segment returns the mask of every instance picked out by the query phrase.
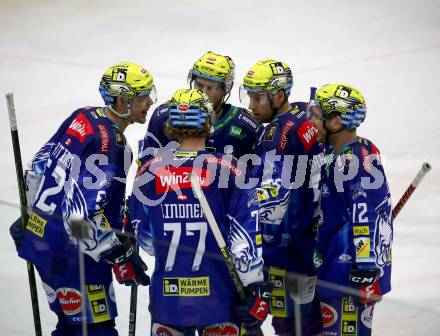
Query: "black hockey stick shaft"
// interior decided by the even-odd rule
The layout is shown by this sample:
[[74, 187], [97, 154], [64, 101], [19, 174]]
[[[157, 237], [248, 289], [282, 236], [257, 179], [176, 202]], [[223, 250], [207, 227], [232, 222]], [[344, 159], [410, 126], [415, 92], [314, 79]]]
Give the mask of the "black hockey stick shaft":
[[[247, 297], [244, 288], [243, 284], [239, 276], [235, 267], [231, 256], [226, 245], [226, 243], [222, 235], [211, 209], [202, 189], [201, 188], [198, 178], [196, 174], [191, 174], [191, 182], [192, 188], [195, 194], [199, 201], [207, 220], [212, 232], [213, 232], [216, 242], [220, 250], [229, 273], [239, 295], [242, 302], [246, 302]], [[264, 335], [260, 327], [257, 332], [257, 336], [262, 336]]]
[[416, 176], [412, 182], [408, 187], [405, 192], [402, 196], [399, 201], [394, 208], [392, 212], [393, 221], [394, 220], [400, 212], [403, 207], [407, 202], [409, 198], [410, 198], [414, 191], [428, 172], [431, 170], [431, 164], [425, 161]]
[[[22, 221], [23, 231], [25, 230], [25, 226], [28, 221], [27, 204], [25, 185], [24, 181], [20, 147], [19, 140], [16, 117], [13, 94], [9, 92], [6, 96], [8, 110], [10, 125], [14, 156], [17, 180], [19, 192], [21, 217]], [[34, 323], [35, 333], [36, 336], [42, 336], [40, 313], [39, 310], [38, 295], [35, 276], [34, 266], [28, 262], [27, 266], [29, 282]]]
[[[137, 307], [138, 286], [134, 284], [131, 286], [130, 301], [129, 323], [129, 336], [135, 336], [136, 332]], [[135, 243], [135, 251], [137, 254], [139, 250], [139, 246], [138, 243]]]

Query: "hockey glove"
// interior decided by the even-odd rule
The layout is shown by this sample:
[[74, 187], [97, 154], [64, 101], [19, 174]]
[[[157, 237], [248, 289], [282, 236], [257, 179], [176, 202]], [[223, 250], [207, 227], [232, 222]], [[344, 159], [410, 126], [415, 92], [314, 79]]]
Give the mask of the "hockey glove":
[[377, 282], [380, 276], [380, 269], [374, 266], [370, 267], [362, 267], [358, 265], [354, 264], [350, 269], [349, 278], [350, 282], [358, 287], [360, 291], [360, 301], [365, 304], [380, 301], [382, 297], [381, 289], [379, 283]]
[[255, 335], [258, 329], [259, 329], [269, 313], [271, 294], [273, 287], [272, 283], [269, 280], [264, 282], [254, 283], [246, 287], [247, 297], [246, 302], [242, 305], [235, 308], [235, 312], [245, 325], [246, 329], [246, 335]]
[[22, 219], [20, 216], [10, 227], [9, 231], [12, 238], [13, 238], [16, 248], [17, 252], [18, 252], [20, 248], [24, 238], [24, 230], [22, 224]]
[[113, 271], [118, 282], [127, 286], [136, 285], [141, 285], [146, 286], [150, 284], [150, 278], [146, 273], [148, 268], [139, 255], [134, 249], [133, 245], [129, 239], [120, 238], [122, 243], [103, 253], [101, 257], [109, 263], [113, 265]]

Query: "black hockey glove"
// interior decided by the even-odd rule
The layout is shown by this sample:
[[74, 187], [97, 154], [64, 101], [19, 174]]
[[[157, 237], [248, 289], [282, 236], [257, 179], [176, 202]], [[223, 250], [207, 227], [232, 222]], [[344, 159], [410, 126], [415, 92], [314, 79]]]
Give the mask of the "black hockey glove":
[[246, 335], [255, 335], [258, 329], [259, 329], [269, 313], [271, 294], [273, 287], [272, 283], [269, 281], [254, 283], [245, 288], [247, 295], [246, 303], [235, 308], [235, 311], [246, 327]]
[[375, 266], [361, 266], [358, 264], [353, 264], [351, 268], [350, 267], [349, 279], [352, 284], [358, 287], [360, 291], [360, 296], [356, 299], [360, 299], [361, 303], [367, 304], [373, 302], [380, 301], [382, 297], [381, 289], [379, 283], [377, 282], [380, 276], [380, 269]]
[[108, 251], [105, 252], [100, 256], [109, 263], [113, 265], [113, 271], [118, 282], [127, 286], [136, 285], [141, 285], [146, 286], [150, 284], [150, 278], [146, 273], [148, 268], [139, 255], [135, 250], [133, 245], [130, 240], [125, 237], [119, 237], [122, 243], [113, 247]]
[[18, 252], [20, 248], [24, 238], [24, 230], [22, 224], [22, 219], [20, 216], [10, 227], [9, 231], [12, 238], [13, 238], [16, 248], [17, 252]]

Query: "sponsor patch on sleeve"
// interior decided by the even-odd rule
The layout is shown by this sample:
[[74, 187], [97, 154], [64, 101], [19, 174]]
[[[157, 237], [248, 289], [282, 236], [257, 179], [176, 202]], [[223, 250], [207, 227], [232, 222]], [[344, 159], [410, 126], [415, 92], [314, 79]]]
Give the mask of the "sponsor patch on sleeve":
[[317, 140], [317, 131], [310, 122], [310, 121], [307, 120], [301, 124], [297, 131], [297, 134], [301, 141], [307, 153], [310, 150], [313, 145]]
[[94, 133], [93, 128], [90, 122], [86, 116], [82, 113], [79, 113], [73, 120], [69, 126], [66, 132], [68, 134], [74, 137], [80, 141], [82, 143], [83, 143], [88, 135], [92, 135]]

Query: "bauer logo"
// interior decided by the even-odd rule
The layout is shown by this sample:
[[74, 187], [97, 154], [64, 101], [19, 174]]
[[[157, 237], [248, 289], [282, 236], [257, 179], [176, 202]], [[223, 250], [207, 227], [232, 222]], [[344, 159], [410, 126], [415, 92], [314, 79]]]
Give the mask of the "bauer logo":
[[193, 277], [191, 278], [163, 278], [163, 296], [210, 296], [210, 284], [209, 277]]
[[87, 136], [93, 134], [93, 129], [88, 119], [83, 113], [79, 113], [71, 123], [68, 128], [66, 132], [68, 134], [76, 138], [82, 143], [84, 142]]
[[247, 76], [249, 77], [253, 77], [255, 73], [254, 71], [250, 70], [247, 72]]
[[80, 292], [75, 289], [71, 288], [61, 288], [57, 290], [57, 296], [61, 307], [63, 311], [66, 315], [75, 315], [81, 311], [81, 296]]

